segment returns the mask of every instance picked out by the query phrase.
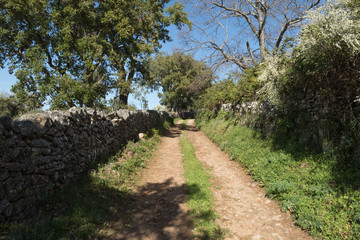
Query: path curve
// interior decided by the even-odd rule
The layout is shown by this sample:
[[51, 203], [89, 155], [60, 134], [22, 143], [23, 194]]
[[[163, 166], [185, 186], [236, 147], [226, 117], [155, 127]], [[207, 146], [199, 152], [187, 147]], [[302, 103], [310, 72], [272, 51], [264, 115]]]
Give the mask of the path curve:
[[229, 159], [225, 154], [201, 132], [194, 127], [194, 120], [189, 120], [187, 123], [189, 131], [188, 136], [195, 149], [197, 158], [205, 165], [210, 167], [210, 172], [216, 206], [216, 213], [220, 216], [219, 225], [230, 230], [231, 234], [227, 239], [304, 239], [312, 239], [309, 235], [294, 225], [289, 214], [281, 212], [277, 203], [265, 197], [265, 193], [263, 189], [259, 187], [239, 164]]

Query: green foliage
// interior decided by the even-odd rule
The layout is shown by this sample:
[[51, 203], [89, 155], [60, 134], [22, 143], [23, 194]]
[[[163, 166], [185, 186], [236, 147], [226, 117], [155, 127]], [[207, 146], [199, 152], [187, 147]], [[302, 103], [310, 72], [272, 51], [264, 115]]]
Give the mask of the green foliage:
[[206, 108], [211, 110], [214, 109], [220, 109], [222, 104], [227, 103], [232, 103], [238, 97], [236, 93], [236, 83], [235, 83], [230, 79], [226, 79], [224, 80], [219, 82], [213, 83], [211, 87], [207, 89], [205, 93], [201, 95], [199, 101], [197, 102], [197, 106], [199, 109]]
[[149, 74], [151, 81], [149, 84], [156, 88], [162, 87], [163, 93], [159, 94], [161, 103], [167, 107], [176, 111], [181, 110], [190, 110], [193, 106], [194, 101], [209, 87], [211, 82], [214, 78], [214, 74], [211, 69], [206, 66], [205, 63], [197, 61], [191, 56], [180, 52], [176, 52], [171, 55], [167, 55], [159, 54], [149, 61]]
[[[330, 3], [317, 11], [309, 12], [308, 14], [309, 24], [302, 29], [302, 33], [299, 39], [299, 44], [295, 47], [292, 62], [286, 73], [287, 82], [281, 90], [282, 100], [285, 105], [290, 93], [305, 97], [310, 93], [315, 93], [316, 101], [313, 107], [319, 110], [315, 113], [328, 122], [332, 122], [331, 127], [328, 123], [325, 127], [330, 133], [328, 137], [335, 147], [351, 153], [359, 140], [359, 136], [349, 128], [350, 123], [358, 122], [357, 115], [358, 98], [360, 91], [358, 87], [360, 83], [360, 73], [358, 67], [360, 52], [360, 25], [359, 19], [353, 18], [357, 13], [350, 9], [342, 7], [341, 3], [345, 3], [349, 1], [338, 1], [336, 4]], [[340, 138], [340, 136], [352, 139], [353, 143], [345, 144]]]
[[257, 92], [260, 87], [260, 84], [257, 78], [257, 71], [255, 68], [251, 68], [242, 73], [234, 73], [230, 74], [228, 78], [224, 80], [217, 82], [213, 83], [210, 88], [206, 89], [205, 93], [201, 95], [199, 99], [196, 103], [197, 109], [201, 109], [205, 108], [211, 110], [219, 110], [222, 104], [233, 104], [234, 106], [242, 102], [251, 101], [259, 99], [259, 96]]
[[342, 2], [341, 0], [341, 5], [346, 9], [350, 9], [351, 13], [352, 13], [351, 17], [357, 20], [360, 20], [360, 1], [358, 0], [343, 0]]
[[0, 116], [9, 116], [13, 118], [21, 114], [26, 112], [27, 110], [24, 104], [20, 103], [15, 96], [6, 94], [7, 93], [0, 93]]
[[196, 157], [194, 148], [185, 133], [181, 139], [181, 143], [186, 182], [187, 186], [188, 202], [195, 227], [195, 233], [194, 235], [196, 239], [223, 239], [225, 233], [215, 221], [217, 217], [214, 208], [214, 198], [210, 188], [211, 187], [209, 180], [210, 176]]
[[297, 224], [316, 238], [323, 239], [358, 239], [360, 227], [359, 214], [360, 204], [360, 172], [351, 166], [345, 166], [341, 160], [342, 156], [331, 156], [323, 154], [315, 155], [310, 153], [291, 142], [278, 143], [268, 139], [263, 139], [257, 132], [242, 125], [234, 125], [230, 119], [226, 121], [222, 118], [210, 119], [204, 113], [197, 115], [196, 124], [233, 159], [240, 162], [249, 172], [266, 190], [269, 196], [277, 200], [285, 212], [289, 211], [293, 216]]
[[152, 53], [161, 47], [161, 43], [170, 40], [167, 28], [171, 23], [179, 27], [185, 24], [190, 24], [183, 10], [183, 6], [177, 3], [164, 9], [170, 0], [144, 1], [140, 0], [126, 1], [106, 0], [102, 1], [92, 0], [82, 0], [78, 1], [32, 0], [20, 1], [0, 0], [0, 66], [9, 65], [10, 72], [16, 71], [17, 83], [12, 89], [22, 103], [31, 96], [37, 108], [49, 98], [52, 109], [60, 109], [75, 106], [84, 106], [93, 107], [103, 100], [113, 88], [117, 89], [117, 97], [126, 105], [132, 82], [139, 77], [143, 71], [143, 62]]
[[280, 180], [272, 183], [271, 184], [267, 190], [268, 193], [274, 196], [282, 196], [280, 195], [288, 192], [295, 187], [295, 184], [286, 180]]
[[187, 120], [185, 120], [181, 123], [180, 128], [182, 130], [186, 130], [187, 122]]

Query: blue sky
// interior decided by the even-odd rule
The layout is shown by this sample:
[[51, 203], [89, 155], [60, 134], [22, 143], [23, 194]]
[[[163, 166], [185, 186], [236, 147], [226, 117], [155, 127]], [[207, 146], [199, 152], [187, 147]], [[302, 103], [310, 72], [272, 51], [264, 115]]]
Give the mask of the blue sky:
[[10, 89], [12, 85], [16, 82], [16, 79], [14, 75], [11, 75], [9, 74], [7, 69], [6, 68], [4, 69], [0, 69], [0, 92], [6, 92], [10, 93]]
[[[172, 40], [173, 41], [164, 43], [160, 51], [169, 53], [170, 54], [175, 50], [181, 48], [182, 44], [178, 36], [179, 32], [175, 26], [171, 26], [169, 29]], [[158, 92], [157, 91], [145, 95], [145, 96], [148, 101], [149, 109], [153, 109], [156, 105], [160, 105], [158, 96]], [[136, 108], [140, 109], [140, 105], [138, 101], [134, 99], [134, 98], [131, 94], [129, 98], [129, 104], [133, 103], [138, 107]]]

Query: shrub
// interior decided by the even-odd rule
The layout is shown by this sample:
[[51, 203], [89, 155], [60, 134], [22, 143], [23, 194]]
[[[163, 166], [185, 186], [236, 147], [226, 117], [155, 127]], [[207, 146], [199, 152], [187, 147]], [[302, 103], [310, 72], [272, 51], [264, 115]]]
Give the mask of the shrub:
[[226, 79], [212, 84], [212, 86], [206, 90], [204, 94], [202, 94], [196, 104], [197, 109], [201, 109], [205, 108], [211, 110], [219, 110], [223, 104], [232, 104], [233, 107], [242, 102], [251, 101], [259, 99], [258, 89], [260, 88], [260, 83], [257, 77], [258, 73], [256, 68], [251, 68], [242, 73], [236, 72], [229, 75]]

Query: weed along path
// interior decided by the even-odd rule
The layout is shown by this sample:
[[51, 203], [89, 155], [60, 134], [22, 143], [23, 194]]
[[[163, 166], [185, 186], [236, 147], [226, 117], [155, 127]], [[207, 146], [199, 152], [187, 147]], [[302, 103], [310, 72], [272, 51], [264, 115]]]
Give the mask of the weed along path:
[[179, 121], [175, 127], [170, 128], [169, 132], [164, 136], [136, 185], [131, 193], [133, 204], [129, 204], [124, 212], [119, 212], [119, 217], [101, 230], [106, 239], [153, 240], [177, 239], [181, 240], [198, 239], [272, 239], [311, 239], [311, 237], [293, 225], [290, 215], [282, 212], [277, 204], [265, 197], [265, 193], [237, 163], [232, 161], [201, 132], [194, 127], [194, 119], [186, 122]]
[[293, 225], [290, 215], [283, 213], [275, 202], [266, 198], [265, 193], [237, 163], [229, 160], [229, 158], [201, 132], [194, 127], [194, 120], [188, 120], [187, 125], [189, 139], [195, 149], [195, 153], [199, 161], [210, 168], [209, 172], [212, 176], [210, 180], [215, 200], [215, 210], [219, 217], [218, 222], [221, 227], [229, 230], [230, 234], [225, 238], [230, 239], [311, 239], [310, 236]]
[[179, 126], [170, 128], [170, 131], [162, 138], [158, 148], [142, 175], [141, 179], [137, 184], [134, 194], [134, 205], [127, 210], [126, 215], [126, 219], [123, 219], [109, 225], [104, 231], [108, 239], [139, 239], [143, 240], [147, 239], [151, 240], [170, 239], [192, 239], [192, 227], [186, 204], [186, 191], [180, 143], [181, 130]]

